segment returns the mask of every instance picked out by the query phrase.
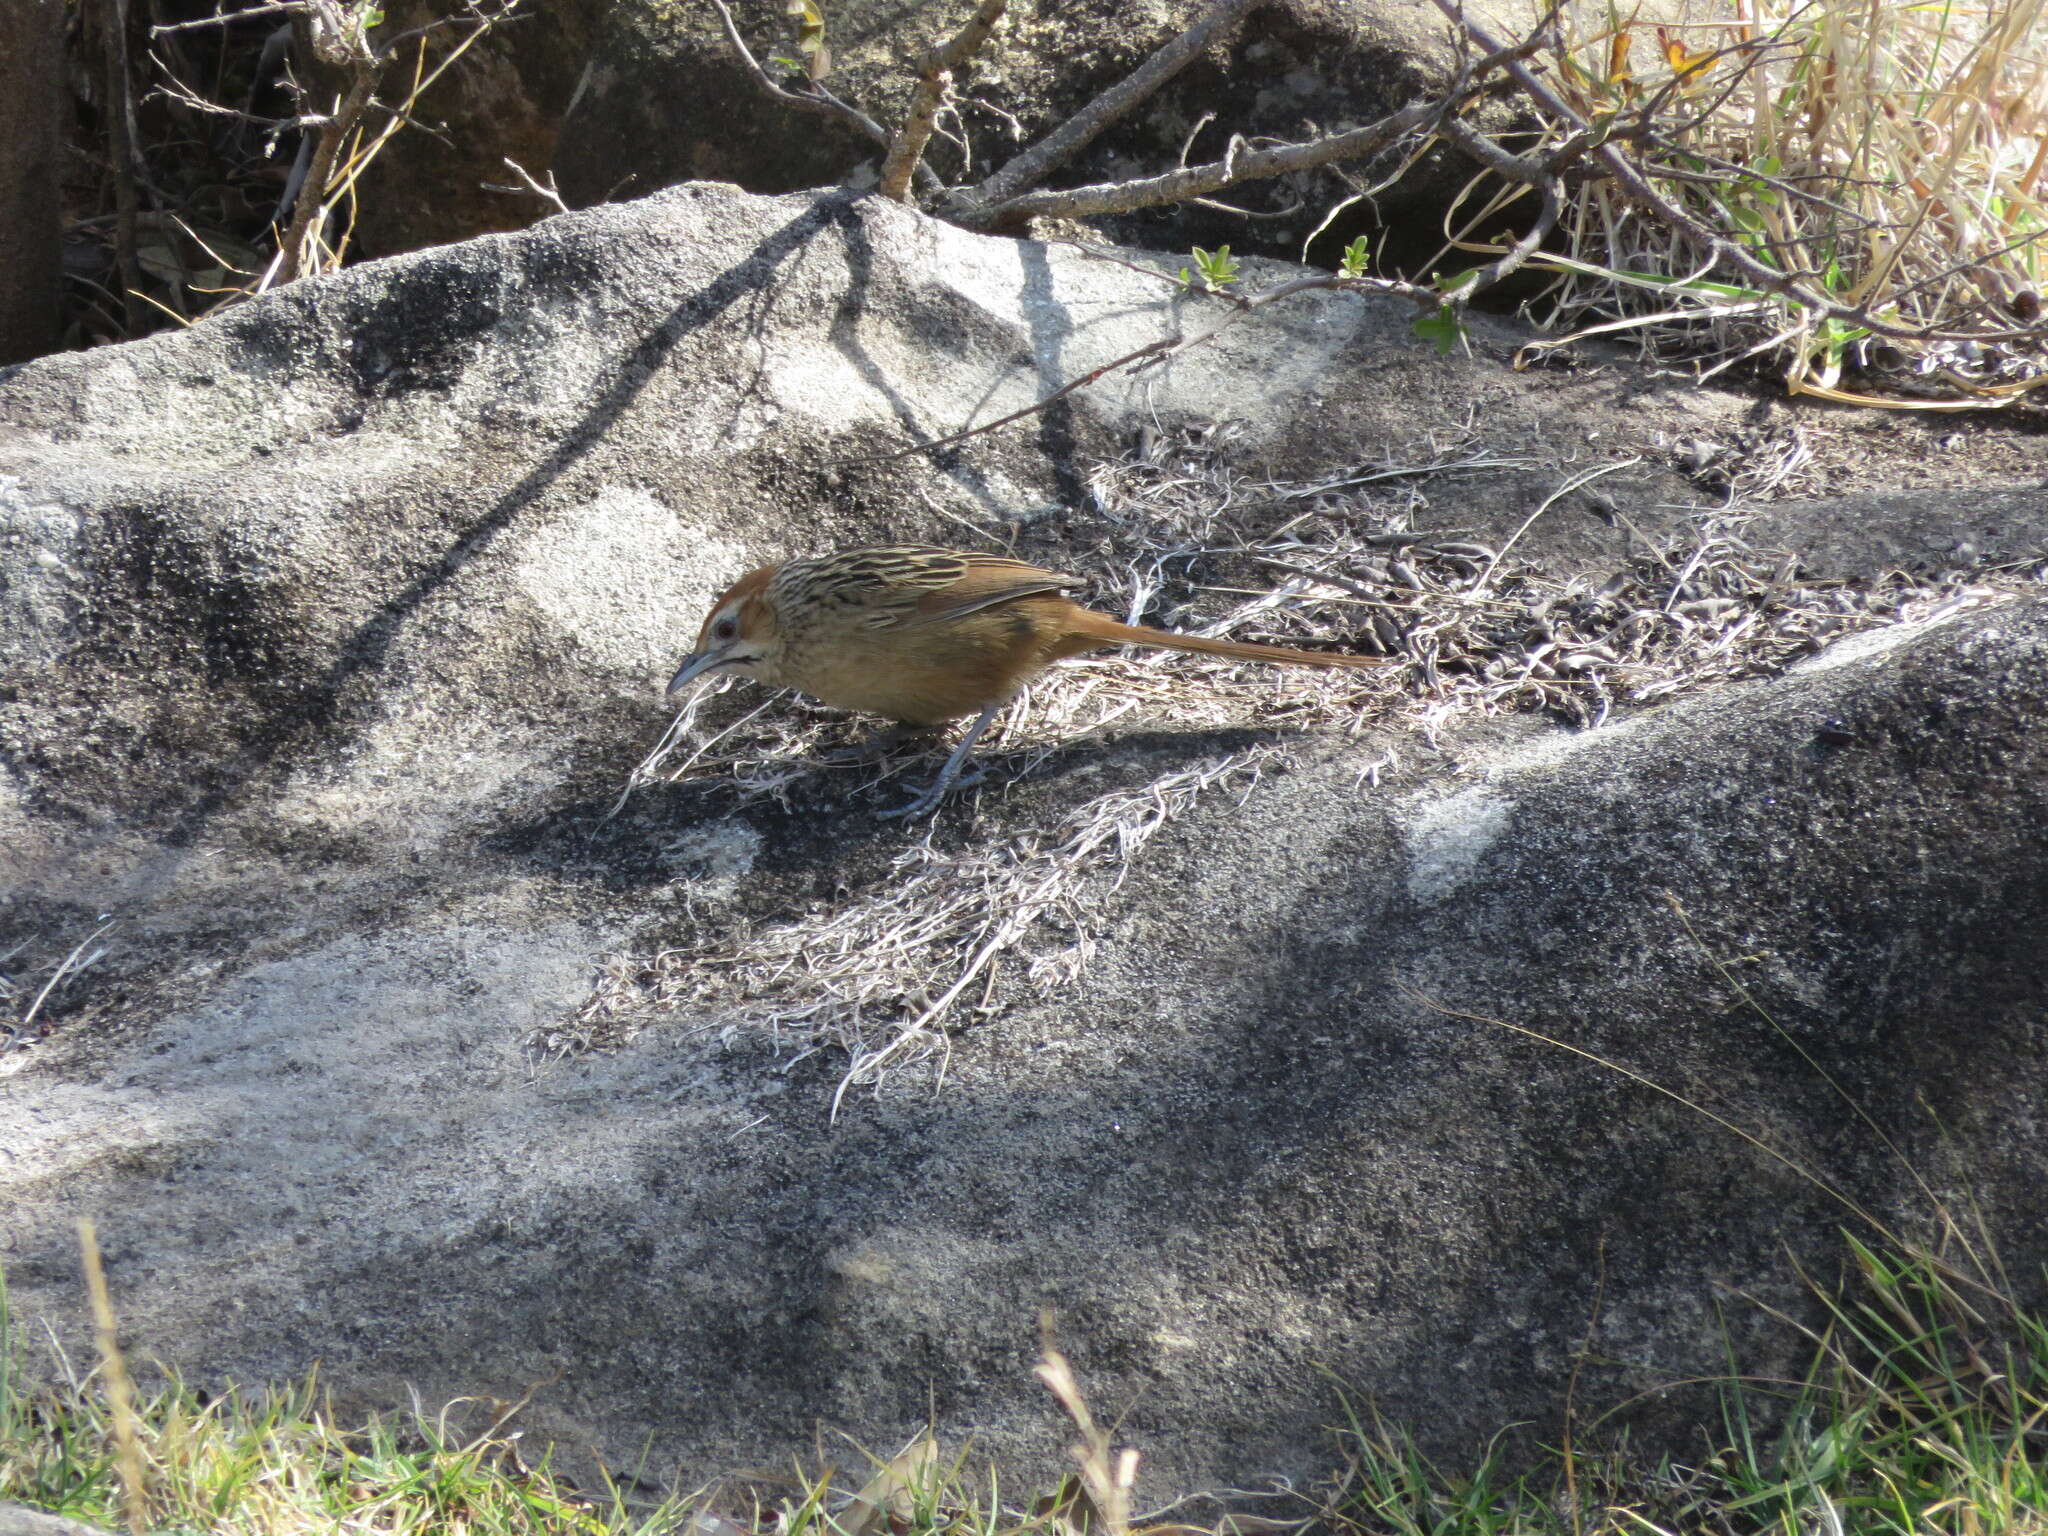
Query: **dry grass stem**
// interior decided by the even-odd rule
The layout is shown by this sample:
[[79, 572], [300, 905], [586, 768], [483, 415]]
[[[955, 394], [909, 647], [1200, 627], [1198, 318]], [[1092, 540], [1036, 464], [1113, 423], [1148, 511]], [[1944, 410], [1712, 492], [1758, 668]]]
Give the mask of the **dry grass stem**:
[[117, 1321], [105, 1275], [93, 1220], [80, 1218], [77, 1227], [83, 1269], [96, 1326], [96, 1339], [117, 1449], [115, 1460], [121, 1486], [123, 1509], [132, 1536], [143, 1536], [148, 1524], [147, 1498], [143, 1459], [134, 1404], [134, 1393], [120, 1346]]
[[1055, 1346], [1051, 1311], [1041, 1312], [1042, 1355], [1034, 1371], [1075, 1425], [1082, 1441], [1069, 1450], [1079, 1467], [1082, 1485], [1093, 1508], [1100, 1536], [1129, 1536], [1131, 1498], [1139, 1458], [1135, 1449], [1116, 1450], [1108, 1432], [1093, 1419], [1066, 1356]]
[[[88, 936], [77, 944], [52, 971], [19, 1020], [0, 1043], [0, 1055], [4, 1053], [20, 1040], [31, 1037], [38, 1017], [51, 997], [108, 952], [97, 942], [117, 924], [117, 919], [104, 919]], [[15, 986], [4, 976], [0, 976], [0, 1001], [12, 995]]]

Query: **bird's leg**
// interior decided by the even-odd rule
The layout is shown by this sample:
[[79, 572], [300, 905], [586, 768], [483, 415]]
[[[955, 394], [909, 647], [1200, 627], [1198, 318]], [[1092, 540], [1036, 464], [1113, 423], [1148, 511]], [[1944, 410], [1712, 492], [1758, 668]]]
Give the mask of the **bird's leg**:
[[932, 784], [907, 805], [897, 810], [880, 813], [886, 819], [915, 819], [934, 810], [960, 782], [962, 771], [977, 742], [1011, 700], [1003, 698], [985, 707], [950, 755]]
[[880, 761], [904, 746], [934, 734], [934, 728], [899, 725], [873, 731], [863, 740], [822, 754], [820, 761], [835, 766], [860, 766]]

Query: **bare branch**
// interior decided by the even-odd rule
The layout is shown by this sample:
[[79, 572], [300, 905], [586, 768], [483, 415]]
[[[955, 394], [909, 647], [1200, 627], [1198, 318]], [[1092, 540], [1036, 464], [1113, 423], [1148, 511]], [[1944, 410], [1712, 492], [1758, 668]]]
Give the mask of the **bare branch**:
[[1184, 338], [1173, 336], [1158, 339], [1074, 379], [1028, 406], [985, 424], [940, 439], [918, 444], [887, 454], [831, 462], [830, 468], [890, 462], [914, 453], [936, 451], [993, 431], [1040, 413], [1062, 398], [1120, 368], [1163, 355], [1179, 347]]
[[1103, 130], [1146, 100], [1205, 49], [1216, 33], [1234, 23], [1260, 0], [1217, 0], [1203, 17], [1160, 48], [1138, 69], [1107, 89], [1041, 142], [1010, 160], [1002, 169], [972, 189], [955, 194], [949, 214], [967, 227], [981, 227], [990, 221], [996, 208], [1009, 206], [1018, 195], [1067, 162]]
[[1834, 186], [1884, 186], [1874, 179], [1812, 174], [1796, 177], [1770, 174], [1691, 145], [1679, 145], [1666, 133], [1652, 128], [1626, 135], [1639, 146], [1689, 158], [1708, 169], [1698, 170], [1665, 164], [1644, 163], [1644, 174], [1658, 181], [1675, 181], [1726, 187], [1756, 184], [1770, 187], [1801, 203], [1833, 213], [1855, 231], [1871, 231], [1881, 227], [1881, 222], [1799, 184], [1803, 181], [1821, 181]]
[[877, 190], [892, 201], [906, 202], [913, 171], [917, 167], [943, 105], [954, 73], [973, 58], [1006, 12], [1008, 0], [982, 0], [975, 13], [950, 41], [927, 55], [908, 113], [888, 149]]
[[1439, 128], [1444, 136], [1482, 166], [1505, 179], [1527, 185], [1539, 185], [1552, 176], [1546, 157], [1534, 155], [1524, 156], [1514, 154], [1464, 120], [1447, 116]]
[[297, 12], [306, 9], [305, 0], [272, 0], [272, 3], [259, 4], [240, 11], [219, 13], [214, 15], [185, 21], [153, 26], [151, 30], [152, 37], [194, 29], [219, 26], [269, 14], [280, 14]]
[[1245, 208], [1204, 197], [1190, 199], [1194, 204], [1250, 221], [1274, 220], [1291, 217], [1301, 211], [1306, 205], [1305, 200], [1299, 197], [1284, 207], [1270, 210], [1258, 210]]
[[317, 126], [320, 118], [278, 118], [260, 115], [222, 105], [201, 96], [177, 77], [171, 67], [159, 54], [151, 53], [151, 58], [161, 76], [169, 83], [159, 87], [152, 93], [152, 97], [174, 102], [191, 111], [224, 117], [270, 130]]
[[1127, 211], [1204, 196], [1240, 182], [1275, 176], [1336, 161], [1366, 157], [1427, 124], [1443, 109], [1440, 103], [1415, 103], [1373, 124], [1301, 143], [1247, 151], [1237, 140], [1225, 158], [1144, 178], [1065, 190], [1028, 193], [998, 204], [977, 206], [957, 213], [957, 221], [973, 229], [1001, 219], [1039, 215], [1074, 217]]
[[307, 175], [298, 192], [290, 228], [281, 250], [282, 262], [278, 279], [279, 284], [291, 282], [307, 269], [309, 249], [325, 210], [327, 188], [343, 143], [369, 104], [381, 71], [374, 66], [361, 66], [330, 121], [320, 131]]
[[[1300, 143], [1251, 148], [1234, 136], [1222, 159], [1191, 167], [1185, 165], [1153, 177], [1066, 190], [1020, 194], [1001, 204], [949, 205], [948, 216], [965, 227], [983, 228], [1000, 219], [1040, 215], [1082, 217], [1196, 199], [1237, 183], [1369, 156], [1411, 133], [1455, 123], [1464, 105], [1487, 88], [1490, 78], [1508, 63], [1526, 58], [1539, 47], [1540, 27], [1529, 38], [1493, 50], [1462, 68], [1449, 87], [1432, 101], [1413, 103], [1376, 123]], [[1541, 172], [1473, 133], [1492, 149], [1494, 158], [1517, 168], [1516, 180], [1535, 181]]]
[[[1249, 296], [1222, 290], [1209, 290], [1209, 294], [1231, 304], [1237, 311], [1203, 333], [1190, 337], [1178, 335], [1160, 338], [1068, 381], [1030, 405], [972, 429], [886, 454], [830, 462], [829, 468], [890, 462], [914, 453], [941, 450], [1039, 414], [1064, 397], [1122, 368], [1151, 368], [1180, 352], [1204, 345], [1257, 309], [1315, 290], [1382, 294], [1405, 299], [1425, 309], [1436, 309], [1444, 300], [1435, 290], [1402, 281], [1328, 273], [1288, 281]], [[1182, 286], [1181, 279], [1109, 257], [1103, 257], [1173, 286]], [[1086, 246], [1074, 247], [1094, 256]]]
[[[838, 121], [879, 145], [886, 152], [891, 146], [891, 136], [869, 115], [834, 95], [821, 84], [813, 81], [805, 92], [792, 92], [777, 84], [756, 59], [740, 33], [725, 0], [709, 0], [721, 19], [728, 42], [758, 89], [773, 100], [792, 109]], [[938, 176], [920, 161], [917, 168], [918, 183], [931, 191], [943, 188]]]
[[1500, 283], [1527, 263], [1539, 250], [1558, 222], [1562, 211], [1556, 179], [1542, 181], [1536, 188], [1541, 201], [1538, 215], [1527, 232], [1517, 240], [1493, 262], [1472, 272], [1454, 296], [1454, 303], [1467, 303], [1479, 293]]
[[[1404, 299], [1423, 308], [1434, 309], [1442, 302], [1442, 296], [1433, 288], [1397, 279], [1348, 276], [1342, 273], [1324, 273], [1313, 276], [1295, 279], [1251, 295], [1239, 295], [1225, 292], [1218, 295], [1246, 313], [1306, 292], [1327, 290], [1340, 292], [1373, 293]], [[1235, 321], [1236, 317], [1189, 341], [1185, 344], [1191, 347], [1205, 342]]]
[[133, 95], [128, 44], [129, 14], [127, 0], [112, 0], [98, 9], [103, 35], [103, 62], [109, 157], [113, 168], [117, 213], [115, 250], [125, 322], [130, 336], [141, 334], [144, 316], [142, 309], [142, 277], [137, 244], [139, 205]]
[[537, 180], [518, 162], [508, 156], [503, 158], [503, 162], [519, 179], [520, 185], [483, 184], [483, 189], [516, 194], [523, 192], [537, 196], [550, 203], [558, 213], [566, 213], [570, 211], [556, 187], [552, 171], [545, 172], [545, 183]]
[[[470, 14], [441, 16], [387, 37], [380, 35], [376, 50], [381, 59], [389, 60], [407, 42], [453, 27], [468, 27], [473, 29], [472, 36], [478, 36], [494, 27], [527, 19], [516, 11], [519, 0], [500, 0], [495, 10], [483, 10], [479, 0], [469, 0]], [[460, 49], [466, 51], [466, 42]]]

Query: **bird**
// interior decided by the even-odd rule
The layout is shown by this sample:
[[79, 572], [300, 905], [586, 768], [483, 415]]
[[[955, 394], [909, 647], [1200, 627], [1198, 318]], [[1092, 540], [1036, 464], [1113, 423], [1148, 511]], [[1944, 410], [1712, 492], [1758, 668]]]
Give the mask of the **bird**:
[[1292, 665], [1357, 668], [1389, 665], [1392, 659], [1205, 638], [1128, 624], [1082, 606], [1066, 595], [1087, 582], [1012, 558], [920, 545], [892, 545], [848, 549], [761, 567], [742, 576], [713, 601], [695, 643], [665, 689], [669, 699], [707, 675], [735, 675], [801, 691], [832, 707], [885, 717], [915, 731], [956, 719], [976, 717], [930, 787], [890, 817], [916, 818], [935, 808], [958, 781], [975, 745], [994, 719], [1025, 685], [1055, 662], [1110, 646], [1138, 646]]

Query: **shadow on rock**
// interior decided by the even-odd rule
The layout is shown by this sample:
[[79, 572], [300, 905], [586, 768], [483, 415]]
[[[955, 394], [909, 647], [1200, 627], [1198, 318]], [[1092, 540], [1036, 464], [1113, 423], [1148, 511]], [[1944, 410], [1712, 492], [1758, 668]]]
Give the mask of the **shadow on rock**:
[[1134, 787], [1277, 739], [1270, 729], [1129, 730], [1025, 751], [983, 751], [973, 761], [984, 777], [950, 797], [934, 816], [910, 825], [885, 814], [908, 800], [945, 760], [941, 750], [896, 753], [880, 764], [849, 766], [797, 761], [780, 799], [743, 802], [734, 786], [713, 777], [568, 798], [538, 815], [511, 815], [495, 823], [479, 841], [488, 852], [558, 877], [622, 893], [703, 880], [714, 874], [710, 834], [742, 825], [752, 849], [747, 867], [758, 888], [850, 899], [893, 875], [897, 853], [924, 837], [941, 853], [957, 851], [991, 835], [982, 810], [1000, 803], [1002, 835], [1057, 823], [1072, 809], [1097, 795]]

